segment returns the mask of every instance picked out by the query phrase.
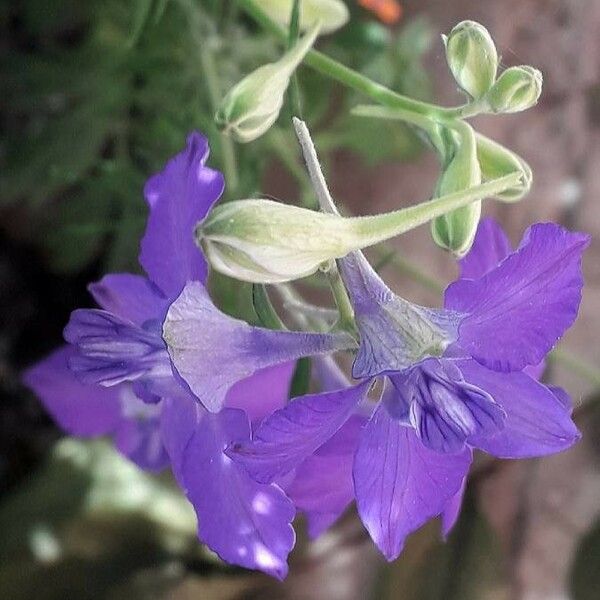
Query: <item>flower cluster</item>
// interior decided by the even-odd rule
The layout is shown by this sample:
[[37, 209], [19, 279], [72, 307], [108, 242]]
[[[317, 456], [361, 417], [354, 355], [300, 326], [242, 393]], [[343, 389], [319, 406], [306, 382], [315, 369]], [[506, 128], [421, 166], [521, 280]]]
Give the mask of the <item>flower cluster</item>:
[[[318, 332], [275, 330], [256, 327], [222, 313], [213, 303], [206, 289], [207, 264], [192, 235], [224, 190], [222, 175], [206, 166], [209, 145], [203, 135], [192, 133], [186, 145], [144, 188], [150, 215], [141, 245], [140, 264], [147, 275], [110, 274], [88, 288], [100, 308], [75, 310], [65, 330], [67, 345], [27, 371], [25, 379], [60, 425], [71, 434], [80, 436], [113, 435], [117, 448], [143, 469], [157, 471], [168, 466], [197, 512], [199, 538], [227, 562], [261, 570], [280, 578], [287, 573], [286, 559], [296, 540], [291, 524], [297, 510], [307, 516], [312, 537], [321, 534], [355, 500], [362, 521], [380, 550], [390, 561], [401, 552], [405, 537], [431, 518], [441, 515], [445, 534], [456, 520], [474, 448], [505, 459], [540, 456], [566, 449], [580, 437], [571, 417], [571, 401], [564, 391], [538, 382], [546, 355], [576, 317], [582, 292], [581, 258], [589, 237], [548, 223], [531, 226], [514, 252], [500, 227], [492, 220], [481, 221], [471, 251], [460, 261], [461, 277], [446, 289], [443, 309], [424, 308], [393, 294], [358, 250], [337, 261], [354, 313], [356, 337], [342, 331]], [[288, 400], [289, 385], [296, 359], [312, 355], [323, 391]], [[355, 352], [351, 382], [335, 364], [334, 352]]]

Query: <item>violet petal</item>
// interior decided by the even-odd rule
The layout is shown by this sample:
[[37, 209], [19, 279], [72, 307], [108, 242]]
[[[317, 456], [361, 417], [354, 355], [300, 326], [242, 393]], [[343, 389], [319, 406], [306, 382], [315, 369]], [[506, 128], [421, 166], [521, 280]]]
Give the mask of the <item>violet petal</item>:
[[493, 219], [488, 217], [481, 220], [476, 233], [472, 247], [466, 255], [459, 261], [461, 278], [478, 279], [494, 268], [505, 258], [512, 252], [511, 244], [501, 226]]

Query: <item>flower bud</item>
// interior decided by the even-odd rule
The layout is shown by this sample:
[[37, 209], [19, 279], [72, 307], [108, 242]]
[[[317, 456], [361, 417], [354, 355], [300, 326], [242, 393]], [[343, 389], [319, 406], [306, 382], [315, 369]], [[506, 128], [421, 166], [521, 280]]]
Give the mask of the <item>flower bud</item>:
[[[473, 129], [465, 124], [464, 132], [458, 138], [453, 156], [438, 182], [437, 197], [468, 189], [481, 183], [481, 171], [477, 156], [477, 148]], [[481, 213], [481, 201], [479, 200], [450, 212], [432, 221], [432, 235], [436, 243], [443, 248], [450, 250], [459, 257], [464, 256], [470, 248], [475, 236]]]
[[282, 108], [286, 91], [293, 73], [313, 44], [319, 32], [318, 24], [307, 34], [277, 62], [261, 66], [238, 82], [225, 96], [215, 116], [215, 122], [222, 131], [242, 143], [253, 141], [265, 133], [277, 119]]
[[471, 21], [463, 21], [454, 27], [448, 36], [444, 38], [446, 49], [446, 56], [449, 67], [455, 79], [461, 88], [475, 99], [479, 99], [487, 93], [494, 83], [498, 65], [498, 57], [495, 45], [487, 29], [477, 22]]
[[350, 220], [334, 215], [309, 210], [268, 200], [243, 200], [226, 203], [215, 208], [206, 220], [198, 225], [195, 232], [197, 242], [202, 244], [208, 260], [216, 270], [237, 279], [258, 283], [274, 283], [287, 281], [307, 276], [315, 272], [323, 262], [343, 256], [357, 247], [356, 237], [353, 232]]
[[519, 170], [522, 174], [521, 184], [494, 196], [499, 200], [507, 202], [513, 202], [521, 199], [530, 190], [532, 183], [532, 171], [528, 164], [520, 157], [503, 146], [492, 140], [476, 132], [477, 153], [482, 175], [483, 181], [493, 180]]
[[[349, 18], [349, 11], [345, 4], [342, 0], [301, 0], [300, 7], [300, 30], [305, 31], [316, 25], [317, 21], [321, 23], [321, 33], [329, 33], [334, 31], [345, 25]], [[283, 26], [288, 26], [292, 9], [293, 0], [262, 0], [260, 4], [262, 10], [266, 13], [275, 21]]]
[[500, 113], [511, 113], [523, 111], [535, 105], [539, 99], [542, 89], [543, 78], [541, 71], [529, 66], [510, 67], [502, 73], [486, 96], [491, 112]]

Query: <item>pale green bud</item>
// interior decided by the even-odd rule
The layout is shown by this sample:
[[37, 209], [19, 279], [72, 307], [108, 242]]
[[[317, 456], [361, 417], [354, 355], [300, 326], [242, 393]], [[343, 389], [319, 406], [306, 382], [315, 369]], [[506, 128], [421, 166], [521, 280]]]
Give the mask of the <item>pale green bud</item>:
[[[437, 196], [441, 196], [468, 189], [481, 183], [481, 171], [477, 155], [477, 148], [473, 129], [465, 123], [464, 131], [457, 139], [455, 154], [444, 171], [438, 183]], [[464, 256], [470, 248], [473, 242], [481, 215], [481, 201], [477, 201], [448, 213], [432, 221], [432, 235], [435, 242], [441, 247], [451, 251], [458, 256]]]
[[197, 242], [201, 243], [209, 261], [216, 270], [235, 278], [256, 283], [276, 283], [304, 277], [315, 272], [323, 262], [343, 256], [357, 247], [356, 237], [353, 233], [351, 221], [338, 216], [309, 210], [268, 200], [259, 199], [230, 202], [216, 207], [206, 220], [198, 225], [195, 234]]
[[463, 21], [454, 27], [448, 36], [443, 38], [446, 46], [446, 56], [449, 67], [458, 85], [474, 99], [478, 99], [485, 95], [495, 82], [498, 63], [498, 57], [495, 45], [487, 29], [477, 22], [471, 21]]
[[529, 66], [516, 66], [504, 71], [486, 96], [487, 101], [492, 112], [499, 113], [511, 113], [523, 111], [535, 105], [541, 95], [543, 79], [542, 74], [539, 70]]
[[282, 108], [286, 91], [293, 73], [314, 43], [320, 29], [318, 24], [307, 34], [277, 62], [261, 66], [238, 82], [225, 96], [215, 116], [215, 122], [222, 131], [242, 143], [253, 141], [268, 131], [277, 119]]
[[[321, 33], [330, 33], [340, 28], [347, 23], [349, 16], [349, 11], [345, 4], [342, 0], [301, 0], [300, 5], [300, 30], [303, 31], [307, 30], [314, 26], [317, 22], [321, 22]], [[292, 10], [293, 0], [262, 0], [260, 3], [261, 9], [266, 13], [275, 21], [281, 25], [288, 27]]]
[[505, 202], [513, 202], [519, 200], [529, 192], [532, 184], [532, 172], [530, 167], [521, 157], [494, 141], [476, 132], [477, 153], [483, 181], [493, 180], [516, 171], [522, 174], [521, 182], [515, 186], [495, 195], [494, 197]]

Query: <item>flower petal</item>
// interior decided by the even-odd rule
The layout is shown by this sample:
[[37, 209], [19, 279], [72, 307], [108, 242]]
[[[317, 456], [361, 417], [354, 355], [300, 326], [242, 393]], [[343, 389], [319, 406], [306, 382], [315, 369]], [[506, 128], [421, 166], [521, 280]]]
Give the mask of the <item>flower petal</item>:
[[121, 318], [140, 326], [150, 320], [162, 320], [168, 306], [168, 301], [154, 284], [142, 276], [123, 273], [107, 275], [97, 282], [91, 284], [87, 287], [95, 300], [101, 308]]
[[460, 324], [458, 344], [478, 361], [494, 370], [521, 371], [525, 366], [538, 364], [575, 320], [580, 303], [583, 280], [581, 269], [582, 252], [589, 245], [590, 236], [579, 233], [571, 233], [556, 224], [535, 224], [527, 232], [518, 250], [509, 256], [496, 268], [477, 280], [460, 279], [446, 288], [445, 307], [469, 314]]
[[236, 462], [244, 467], [254, 480], [264, 483], [268, 483], [296, 468], [336, 433], [352, 414], [360, 401], [366, 397], [371, 385], [369, 380], [356, 386], [332, 392], [306, 395], [295, 399], [263, 421], [254, 434], [252, 441], [234, 444], [227, 452]]
[[248, 421], [243, 412], [235, 409], [225, 409], [218, 414], [205, 413], [198, 423], [185, 449], [182, 464], [182, 474], [188, 496], [198, 516], [199, 538], [227, 562], [248, 568], [261, 570], [280, 579], [287, 574], [286, 557], [295, 543], [295, 535], [291, 523], [295, 514], [293, 504], [277, 486], [256, 483], [222, 451], [234, 440], [249, 438], [250, 430]]
[[336, 434], [296, 469], [294, 478], [290, 485], [283, 487], [297, 509], [305, 513], [308, 521], [308, 533], [311, 538], [316, 538], [339, 518], [354, 498], [352, 471], [353, 461], [361, 431], [366, 421], [365, 417], [354, 415], [341, 427]]
[[215, 307], [201, 283], [193, 282], [186, 285], [182, 293], [170, 307], [162, 330], [173, 363], [178, 373], [205, 407], [212, 412], [217, 412], [223, 405], [227, 392], [233, 384], [264, 368], [298, 359], [303, 356], [330, 352], [352, 347], [353, 341], [347, 334], [324, 334], [269, 330], [252, 326], [222, 313]]
[[169, 465], [169, 457], [165, 449], [160, 428], [160, 419], [162, 406], [158, 404], [148, 404], [136, 396], [131, 386], [123, 386], [121, 397], [121, 409], [123, 417], [115, 432], [115, 445], [117, 449], [144, 470], [155, 472], [160, 471]]
[[447, 537], [455, 525], [460, 515], [467, 481], [466, 475], [465, 476], [459, 489], [447, 503], [441, 515], [442, 525], [442, 534], [445, 539]]
[[505, 413], [486, 390], [466, 381], [453, 360], [427, 359], [403, 375], [395, 375], [391, 379], [397, 392], [395, 403], [386, 396], [386, 405], [388, 409], [395, 405], [399, 407], [389, 411], [391, 416], [403, 418], [404, 406], [409, 406], [409, 419], [419, 438], [428, 448], [440, 452], [454, 453], [460, 451], [473, 435], [489, 436], [494, 434], [504, 426]]
[[406, 537], [430, 519], [442, 513], [448, 502], [458, 491], [471, 462], [471, 453], [467, 448], [454, 455], [438, 453], [428, 449], [421, 443], [411, 428], [403, 426], [389, 416], [384, 406], [379, 405], [365, 429], [356, 454], [353, 470], [357, 505], [360, 517], [372, 538], [387, 559], [391, 561], [400, 554]]
[[121, 417], [120, 410], [121, 406], [120, 402], [121, 386], [109, 389], [94, 385], [83, 385], [74, 375], [68, 367], [68, 360], [76, 353], [73, 348], [66, 346], [57, 350], [41, 361], [29, 368], [23, 375], [23, 382], [35, 392], [51, 415], [64, 430], [73, 435], [85, 437], [111, 433], [119, 424]]
[[185, 149], [167, 162], [163, 170], [147, 180], [144, 192], [150, 211], [145, 234], [141, 243], [140, 263], [150, 278], [169, 299], [175, 297], [189, 280], [205, 281], [207, 273], [206, 261], [194, 241], [193, 230], [198, 221], [204, 218], [223, 191], [224, 183], [222, 174], [205, 166], [209, 151], [207, 139], [196, 131], [189, 135]]
[[469, 252], [459, 261], [461, 278], [478, 279], [494, 268], [513, 251], [509, 240], [500, 225], [493, 219], [488, 217], [481, 220], [476, 233], [473, 244]]
[[440, 356], [449, 344], [456, 340], [460, 316], [450, 311], [430, 309], [413, 304], [395, 295], [385, 284], [369, 264], [362, 252], [354, 252], [339, 261], [342, 275], [354, 309], [356, 322], [360, 336], [360, 347], [352, 368], [353, 376], [357, 379], [374, 376], [382, 373], [401, 370], [429, 356]]
[[474, 437], [469, 441], [472, 445], [501, 458], [526, 458], [547, 455], [567, 449], [580, 438], [580, 434], [570, 416], [570, 408], [564, 404], [564, 396], [558, 396], [550, 389], [534, 380], [523, 372], [498, 373], [481, 366], [474, 361], [461, 361], [460, 368], [466, 380], [486, 390], [505, 411], [507, 416], [503, 430], [491, 437]]
[[168, 382], [173, 380], [169, 358], [163, 342], [158, 332], [144, 329], [114, 315], [106, 311], [94, 309], [78, 309], [71, 314], [71, 318], [64, 331], [65, 340], [76, 346], [79, 351], [70, 358], [69, 367], [83, 383], [92, 383], [108, 386], [116, 385], [126, 381], [145, 380], [151, 382], [163, 379]]
[[234, 384], [227, 393], [225, 401], [225, 406], [244, 410], [253, 424], [261, 421], [267, 416], [284, 406], [288, 399], [291, 382], [296, 363], [292, 361], [269, 367], [257, 371], [252, 375]]

